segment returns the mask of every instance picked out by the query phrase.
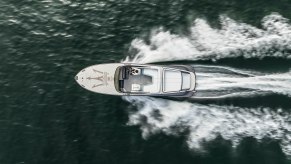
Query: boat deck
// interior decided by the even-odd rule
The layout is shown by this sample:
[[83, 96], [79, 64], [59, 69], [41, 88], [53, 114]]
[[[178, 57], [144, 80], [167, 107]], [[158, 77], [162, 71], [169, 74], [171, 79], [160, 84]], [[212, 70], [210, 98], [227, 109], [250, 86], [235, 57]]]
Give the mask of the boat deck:
[[152, 77], [147, 75], [141, 74], [139, 75], [129, 75], [128, 79], [124, 79], [124, 87], [125, 91], [130, 92], [134, 91], [133, 89], [133, 85], [137, 84], [138, 85], [141, 87], [141, 91], [143, 86], [152, 84]]
[[141, 93], [155, 93], [159, 92], [160, 84], [159, 69], [155, 68], [135, 67], [126, 67], [123, 69], [121, 69], [120, 78], [120, 85], [122, 89], [122, 92], [127, 92], [132, 93], [130, 92]]

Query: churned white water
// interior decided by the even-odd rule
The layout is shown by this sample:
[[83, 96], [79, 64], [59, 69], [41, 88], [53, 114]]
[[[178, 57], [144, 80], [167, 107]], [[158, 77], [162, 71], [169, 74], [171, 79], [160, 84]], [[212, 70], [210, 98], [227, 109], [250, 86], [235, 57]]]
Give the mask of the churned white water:
[[264, 74], [258, 72], [235, 69], [228, 67], [219, 66], [215, 66], [195, 65], [194, 67], [196, 71], [196, 84], [197, 82], [196, 91], [197, 91], [193, 98], [218, 98], [246, 96], [255, 95], [278, 94], [285, 95], [291, 98], [291, 71], [283, 73]]
[[[213, 140], [219, 136], [232, 142], [234, 148], [237, 146], [244, 137], [253, 137], [260, 141], [264, 138], [276, 139], [280, 144], [283, 152], [291, 157], [291, 119], [290, 114], [281, 109], [273, 109], [258, 106], [251, 108], [245, 108], [237, 106], [218, 105], [212, 104], [204, 105], [197, 103], [183, 102], [161, 99], [150, 97], [125, 97], [124, 99], [130, 102], [137, 107], [137, 111], [130, 113], [128, 125], [139, 125], [144, 138], [157, 133], [164, 133], [168, 135], [177, 135], [187, 133], [187, 143], [189, 148], [199, 151], [204, 151], [203, 143]], [[204, 19], [196, 19], [191, 27], [189, 36], [181, 36], [159, 29], [154, 31], [150, 38], [150, 44], [147, 44], [139, 38], [132, 41], [131, 48], [137, 50], [137, 54], [132, 57], [127, 57], [123, 62], [149, 63], [166, 61], [189, 60], [215, 60], [223, 58], [233, 58], [237, 57], [252, 58], [277, 57], [286, 58], [290, 58], [291, 42], [291, 26], [288, 20], [277, 13], [274, 13], [263, 18], [261, 29], [244, 23], [240, 23], [225, 16], [220, 17], [221, 25], [221, 29], [212, 28]], [[275, 73], [271, 74], [235, 69], [229, 67], [194, 65], [197, 77], [197, 95], [203, 98], [211, 98], [219, 96], [231, 97], [236, 96], [245, 96], [261, 94], [279, 94], [291, 97], [291, 72]]]
[[131, 45], [131, 49], [135, 49], [139, 52], [132, 58], [128, 57], [124, 62], [133, 62], [146, 63], [163, 61], [186, 60], [215, 60], [223, 58], [233, 58], [242, 56], [246, 58], [262, 58], [267, 56], [289, 58], [291, 57], [290, 53], [286, 52], [286, 50], [291, 50], [291, 27], [289, 20], [274, 12], [273, 14], [266, 16], [262, 19], [261, 29], [247, 24], [238, 22], [226, 16], [220, 16], [221, 29], [212, 28], [205, 19], [196, 19], [190, 29], [190, 35], [186, 36], [180, 36], [161, 29], [154, 30], [150, 38], [150, 44], [146, 44], [143, 40], [138, 38], [132, 41]]
[[151, 135], [162, 132], [168, 135], [178, 135], [187, 130], [187, 141], [188, 147], [197, 151], [204, 151], [203, 143], [214, 140], [216, 137], [220, 136], [225, 139], [231, 141], [235, 148], [244, 137], [254, 137], [259, 141], [265, 138], [270, 138], [279, 141], [282, 149], [287, 155], [291, 155], [291, 118], [289, 113], [285, 113], [280, 109], [272, 110], [268, 108], [246, 108], [230, 106], [221, 106], [212, 104], [206, 105], [202, 105], [197, 103], [183, 102], [179, 102], [170, 100], [160, 99], [149, 97], [126, 97], [125, 100], [131, 102], [138, 107], [138, 112], [130, 113], [128, 125], [139, 125], [142, 132], [142, 136], [146, 138]]

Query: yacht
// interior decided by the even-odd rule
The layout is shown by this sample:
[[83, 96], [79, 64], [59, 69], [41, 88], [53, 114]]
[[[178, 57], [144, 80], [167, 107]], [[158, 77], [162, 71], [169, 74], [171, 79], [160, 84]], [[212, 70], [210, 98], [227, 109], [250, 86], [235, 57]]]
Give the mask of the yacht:
[[76, 82], [82, 87], [90, 91], [103, 94], [115, 95], [124, 96], [137, 96], [178, 97], [191, 97], [195, 92], [195, 72], [193, 67], [185, 65], [170, 65], [166, 66], [160, 65], [143, 64], [123, 63], [111, 63], [107, 64], [102, 64], [90, 66], [85, 68], [78, 73], [75, 77]]

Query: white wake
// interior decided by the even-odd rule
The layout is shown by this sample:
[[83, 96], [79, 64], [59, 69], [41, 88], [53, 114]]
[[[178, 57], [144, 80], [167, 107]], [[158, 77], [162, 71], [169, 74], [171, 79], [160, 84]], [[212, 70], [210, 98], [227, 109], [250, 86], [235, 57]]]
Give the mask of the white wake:
[[[291, 157], [291, 119], [290, 114], [280, 109], [274, 110], [267, 108], [246, 108], [222, 105], [222, 106], [212, 104], [206, 105], [202, 105], [197, 103], [183, 102], [147, 97], [125, 97], [124, 99], [137, 107], [137, 111], [130, 113], [128, 125], [139, 125], [144, 138], [157, 133], [164, 133], [168, 135], [177, 135], [187, 133], [187, 141], [189, 148], [199, 151], [203, 151], [203, 143], [213, 140], [219, 136], [232, 142], [234, 147], [238, 145], [241, 140], [246, 137], [253, 137], [260, 141], [264, 138], [270, 138], [278, 141], [280, 144], [284, 153]], [[217, 29], [210, 27], [206, 21], [202, 19], [196, 19], [191, 27], [189, 36], [181, 36], [162, 30], [157, 30], [152, 33], [149, 45], [140, 39], [133, 40], [131, 44], [131, 49], [137, 50], [137, 55], [127, 58], [122, 62], [148, 63], [168, 61], [187, 60], [215, 60], [223, 58], [233, 58], [237, 57], [252, 58], [276, 57], [291, 58], [291, 26], [288, 20], [276, 13], [267, 16], [262, 19], [262, 29], [243, 23], [237, 22], [225, 16], [220, 17], [222, 29]], [[197, 94], [206, 97], [205, 94], [211, 93], [210, 96], [216, 96], [216, 92], [225, 93], [229, 96], [248, 96], [253, 93], [258, 94], [273, 93], [291, 96], [291, 72], [272, 74], [266, 74], [241, 70], [225, 67], [221, 68], [208, 66], [194, 66], [197, 77]], [[239, 91], [231, 94], [230, 91]]]
[[257, 72], [251, 71], [247, 71], [236, 69], [230, 68], [230, 67], [198, 65], [194, 65], [196, 73], [196, 93], [192, 98], [214, 98], [237, 97], [242, 96], [240, 97], [271, 94], [279, 94], [291, 97], [291, 71], [283, 73], [265, 74]]
[[204, 151], [203, 143], [214, 140], [216, 137], [220, 136], [226, 140], [230, 140], [235, 148], [244, 137], [253, 137], [260, 141], [265, 138], [271, 138], [275, 140], [278, 140], [284, 153], [291, 156], [291, 118], [289, 114], [284, 112], [280, 109], [274, 111], [268, 108], [245, 108], [230, 106], [207, 105], [203, 105], [195, 103], [173, 101], [148, 97], [126, 97], [125, 99], [138, 107], [138, 111], [130, 114], [128, 125], [139, 125], [142, 132], [142, 136], [146, 138], [150, 135], [163, 132], [168, 135], [178, 135], [183, 132], [187, 132], [187, 143], [190, 149], [193, 149], [197, 151]]
[[225, 16], [220, 16], [221, 29], [212, 28], [204, 19], [196, 19], [190, 29], [190, 36], [180, 36], [161, 29], [154, 30], [150, 38], [150, 44], [146, 44], [142, 39], [134, 39], [131, 44], [131, 49], [134, 49], [138, 51], [132, 58], [128, 57], [124, 62], [132, 62], [147, 63], [163, 61], [188, 60], [215, 60], [223, 58], [232, 58], [242, 56], [246, 58], [261, 58], [269, 56], [278, 57], [291, 58], [290, 49], [291, 51], [291, 25], [289, 24], [289, 20], [276, 13], [267, 16], [262, 19], [262, 29], [243, 23], [237, 22]]

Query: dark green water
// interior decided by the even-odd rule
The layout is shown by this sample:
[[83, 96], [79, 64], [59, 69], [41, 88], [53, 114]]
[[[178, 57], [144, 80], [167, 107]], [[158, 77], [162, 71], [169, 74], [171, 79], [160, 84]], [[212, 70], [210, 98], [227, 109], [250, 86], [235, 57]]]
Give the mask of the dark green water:
[[[17, 0], [1, 0], [0, 5], [0, 116], [0, 164], [62, 164], [69, 163], [91, 164], [169, 163], [202, 163], [212, 164], [216, 163], [255, 164], [264, 163], [268, 164], [291, 163], [290, 156], [283, 153], [278, 140], [271, 138], [265, 138], [260, 142], [251, 136], [245, 137], [235, 149], [231, 147], [230, 141], [218, 137], [210, 142], [205, 142], [207, 153], [201, 153], [189, 149], [185, 141], [188, 135], [183, 133], [175, 136], [160, 133], [153, 135], [147, 139], [143, 139], [139, 127], [126, 125], [129, 119], [128, 111], [137, 110], [133, 105], [119, 97], [94, 94], [83, 89], [72, 79], [78, 71], [87, 66], [100, 63], [118, 62], [129, 55], [130, 42], [137, 37], [147, 40], [152, 29], [162, 26], [167, 30], [182, 36], [187, 36], [193, 20], [199, 17], [206, 19], [213, 28], [220, 28], [218, 16], [223, 13], [235, 20], [260, 28], [262, 18], [272, 12], [277, 12], [287, 19], [291, 19], [291, 0], [274, 1], [264, 0], [251, 1], [231, 0], [220, 1], [216, 0], [146, 0], [142, 1], [126, 0], [110, 0], [106, 1], [98, 0], [76, 1], [64, 0]], [[214, 63], [239, 68], [250, 68], [262, 71], [285, 71], [291, 68], [290, 59], [269, 57], [264, 59], [239, 57], [228, 59], [221, 59]], [[200, 102], [204, 104], [212, 103], [220, 105], [232, 105], [252, 108], [261, 106], [273, 109], [280, 108], [289, 115], [291, 107], [290, 97], [282, 95], [269, 95], [264, 97], [210, 101]], [[179, 63], [188, 63], [213, 64], [212, 60]], [[130, 51], [130, 55], [134, 56], [135, 52]]]

